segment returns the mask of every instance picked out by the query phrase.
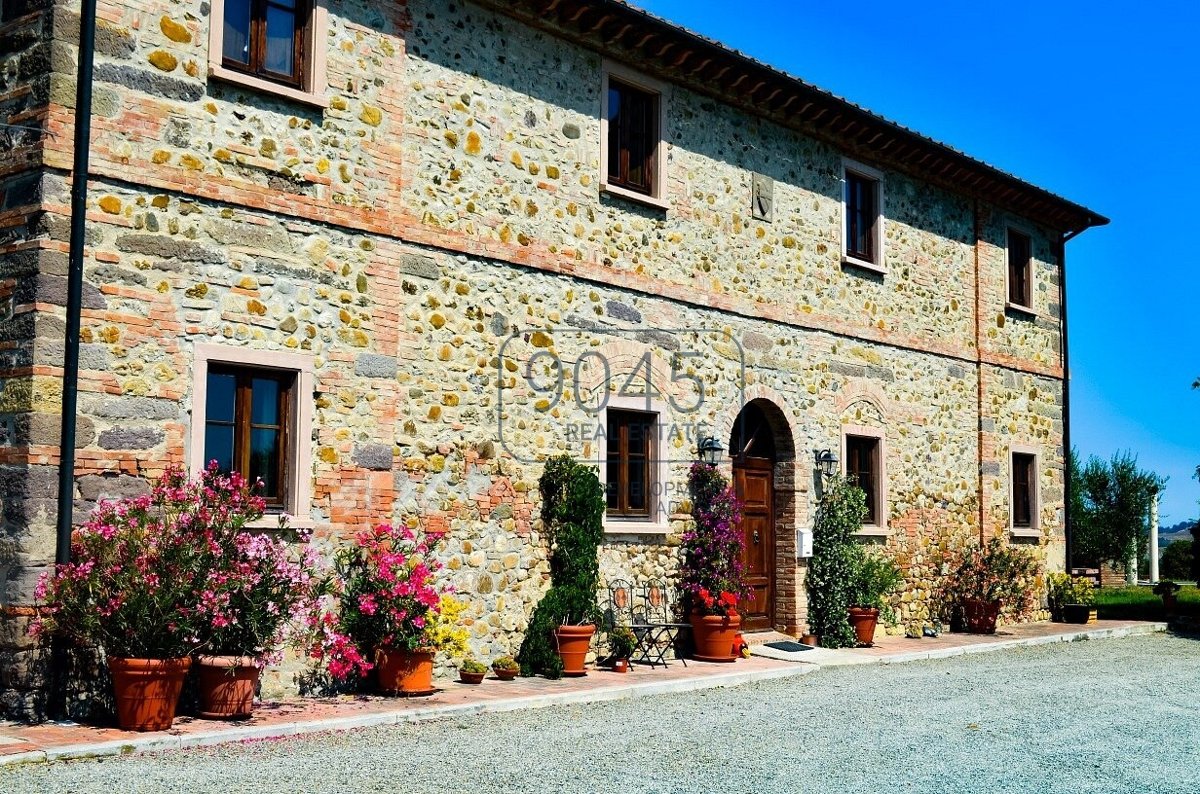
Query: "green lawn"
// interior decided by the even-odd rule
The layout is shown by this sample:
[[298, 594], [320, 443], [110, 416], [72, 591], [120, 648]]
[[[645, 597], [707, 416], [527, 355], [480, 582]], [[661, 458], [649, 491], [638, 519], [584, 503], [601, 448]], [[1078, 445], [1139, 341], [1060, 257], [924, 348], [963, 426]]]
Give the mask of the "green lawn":
[[[1120, 588], [1104, 588], [1095, 590], [1099, 619], [1138, 620], [1164, 620], [1166, 616], [1164, 610], [1161, 597], [1153, 593], [1151, 587], [1124, 587]], [[1200, 616], [1200, 589], [1194, 586], [1185, 586], [1178, 593], [1178, 611], [1181, 615]]]

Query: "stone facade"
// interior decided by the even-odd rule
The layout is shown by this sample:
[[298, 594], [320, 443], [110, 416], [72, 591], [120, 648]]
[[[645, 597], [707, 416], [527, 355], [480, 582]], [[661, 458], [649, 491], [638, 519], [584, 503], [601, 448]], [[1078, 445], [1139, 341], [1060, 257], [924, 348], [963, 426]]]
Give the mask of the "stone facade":
[[[662, 438], [664, 500], [653, 525], [613, 533], [600, 556], [605, 578], [669, 578], [677, 565], [674, 549], [686, 519], [681, 491], [694, 442], [681, 429], [708, 427], [727, 440], [744, 403], [766, 405], [776, 436], [776, 623], [786, 631], [803, 630], [803, 560], [796, 558], [796, 531], [810, 525], [814, 503], [812, 450], [839, 446], [843, 426], [876, 426], [884, 436], [888, 545], [905, 568], [910, 586], [898, 603], [902, 619], [920, 620], [945, 551], [1009, 528], [1011, 445], [1039, 451], [1038, 546], [1052, 569], [1064, 565], [1059, 229], [899, 170], [885, 170], [886, 275], [841, 265], [841, 149], [678, 84], [666, 88], [666, 210], [599, 193], [601, 55], [469, 2], [329, 0], [327, 29], [319, 31], [329, 77], [315, 106], [207, 78], [209, 3], [198, 0], [101, 0], [82, 337], [76, 516], [102, 496], [138, 492], [169, 463], [192, 463], [196, 345], [307, 357], [314, 393], [302, 394], [312, 436], [299, 439], [311, 500], [294, 507], [295, 519], [332, 546], [368, 522], [412, 520], [441, 535], [449, 579], [471, 600], [472, 648], [482, 658], [515, 651], [532, 607], [549, 582], [535, 494], [541, 459], [561, 451], [597, 461], [594, 406], [626, 380], [667, 406], [661, 421], [682, 432]], [[52, 562], [78, 10], [68, 2], [5, 3], [0, 66], [0, 121], [32, 127], [0, 161], [0, 416], [1, 582], [9, 626], [0, 639], [0, 696], [7, 711], [35, 711], [21, 675], [33, 651], [21, 635], [35, 578]], [[1033, 315], [1005, 308], [1005, 233], [1013, 223], [1031, 234], [1035, 264]], [[756, 173], [774, 180], [773, 221], [754, 219], [749, 188]], [[545, 389], [552, 359], [568, 374], [560, 390]]]

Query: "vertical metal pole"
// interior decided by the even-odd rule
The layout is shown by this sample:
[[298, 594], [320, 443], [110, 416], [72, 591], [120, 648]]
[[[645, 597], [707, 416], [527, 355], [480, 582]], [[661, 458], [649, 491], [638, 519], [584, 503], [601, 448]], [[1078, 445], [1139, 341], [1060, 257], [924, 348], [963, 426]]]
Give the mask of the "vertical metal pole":
[[[71, 204], [71, 220], [63, 372], [55, 563], [62, 566], [70, 561], [73, 518], [74, 482], [79, 355], [87, 193], [96, 13], [97, 0], [82, 0], [81, 8], [75, 107]], [[51, 714], [59, 718], [66, 718], [67, 654], [62, 642], [55, 641], [52, 651]]]
[[1057, 246], [1060, 270], [1060, 330], [1063, 373], [1062, 394], [1064, 503], [1063, 514], [1064, 521], [1065, 571], [1070, 575], [1073, 565], [1073, 549], [1072, 481], [1075, 476], [1072, 464], [1070, 399], [1070, 370], [1067, 291], [1066, 243], [1074, 234], [1062, 235]]

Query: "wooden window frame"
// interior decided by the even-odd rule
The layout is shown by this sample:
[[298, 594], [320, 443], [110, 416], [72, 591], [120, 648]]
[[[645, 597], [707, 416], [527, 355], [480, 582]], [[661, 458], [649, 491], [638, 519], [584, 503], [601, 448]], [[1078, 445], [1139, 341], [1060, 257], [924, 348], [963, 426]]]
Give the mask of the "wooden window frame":
[[[1033, 446], [1014, 444], [1010, 447], [1009, 462], [1009, 530], [1015, 536], [1041, 536], [1040, 514], [1041, 510], [1041, 500], [1040, 496], [1041, 458], [1040, 450]], [[1017, 460], [1018, 456], [1027, 459], [1029, 464], [1026, 486], [1028, 490], [1029, 512], [1029, 524], [1018, 523], [1017, 518]]]
[[[655, 438], [656, 416], [649, 412], [624, 409], [615, 409], [606, 413], [606, 430], [610, 432], [615, 418], [618, 422], [618, 469], [615, 479], [617, 486], [617, 506], [606, 508], [606, 513], [609, 518], [621, 520], [648, 521], [654, 513], [654, 489], [653, 466], [656, 450]], [[636, 424], [644, 424], [648, 428], [642, 444], [641, 453], [643, 457], [643, 478], [647, 490], [644, 509], [630, 508], [629, 479], [631, 448], [629, 428]], [[611, 463], [606, 470], [606, 494], [613, 475]], [[604, 452], [606, 460], [608, 456], [607, 447], [611, 439], [606, 435]]]
[[208, 370], [228, 367], [254, 369], [294, 375], [294, 383], [288, 408], [288, 439], [286, 481], [281, 481], [282, 504], [271, 507], [270, 514], [248, 525], [253, 528], [275, 528], [278, 524], [278, 513], [287, 513], [289, 526], [299, 529], [311, 529], [316, 526], [312, 516], [312, 494], [313, 472], [312, 437], [314, 378], [313, 355], [271, 350], [254, 350], [209, 343], [196, 343], [193, 348], [191, 419], [186, 456], [189, 471], [196, 476], [206, 465], [204, 458]]
[[[1026, 312], [1033, 312], [1034, 278], [1033, 235], [1025, 229], [1009, 226], [1006, 228], [1005, 251], [1005, 299], [1007, 307]], [[1014, 239], [1022, 239], [1025, 245], [1025, 261], [1021, 269], [1023, 269], [1024, 295], [1018, 296], [1020, 300], [1014, 299], [1014, 291], [1017, 286], [1014, 282]]]
[[[600, 128], [600, 173], [599, 186], [600, 192], [663, 210], [670, 209], [666, 198], [667, 176], [667, 145], [664, 137], [667, 126], [667, 108], [669, 100], [669, 85], [645, 76], [614, 62], [605, 60], [602, 66]], [[649, 149], [647, 159], [650, 165], [650, 192], [611, 180], [608, 175], [611, 154], [609, 144], [609, 95], [610, 81], [656, 97], [655, 132], [653, 144]]]
[[855, 425], [844, 425], [842, 429], [841, 444], [841, 468], [844, 476], [849, 476], [849, 449], [852, 439], [857, 438], [868, 439], [876, 442], [873, 456], [875, 479], [874, 495], [875, 514], [873, 522], [868, 518], [856, 534], [864, 537], [889, 535], [890, 531], [888, 525], [887, 450], [885, 433], [881, 428]]
[[[884, 205], [884, 172], [847, 159], [843, 161], [841, 212], [842, 221], [841, 240], [843, 263], [852, 265], [881, 274], [886, 273], [884, 242], [885, 238], [884, 231], [885, 218]], [[851, 188], [855, 180], [872, 186], [874, 216], [868, 236], [870, 243], [870, 251], [852, 250], [850, 244], [852, 227]]]
[[648, 489], [650, 497], [650, 511], [648, 516], [636, 517], [624, 517], [604, 511], [604, 529], [607, 536], [664, 536], [670, 533], [669, 508], [664, 503], [672, 471], [668, 453], [663, 453], [664, 422], [669, 415], [667, 404], [655, 398], [646, 396], [611, 394], [603, 410], [596, 417], [594, 454], [600, 480], [607, 492], [608, 474], [607, 443], [608, 412], [614, 410], [645, 414], [653, 418], [652, 440], [654, 445], [650, 458]]
[[[214, 362], [208, 369], [206, 377], [216, 374], [233, 376], [235, 380], [234, 418], [231, 424], [234, 431], [233, 449], [234, 469], [249, 481], [251, 443], [250, 439], [253, 429], [270, 428], [280, 433], [276, 477], [279, 493], [273, 497], [264, 495], [269, 509], [282, 510], [288, 502], [287, 493], [289, 478], [289, 452], [293, 443], [291, 415], [295, 401], [296, 375], [295, 371], [270, 369]], [[277, 411], [279, 421], [275, 424], [255, 424], [252, 419], [252, 382], [256, 379], [275, 380], [279, 388]], [[206, 427], [216, 421], [205, 416]]]
[[[306, 35], [296, 37], [298, 42], [303, 38], [303, 46], [297, 57], [300, 77], [299, 82], [286, 82], [253, 72], [240, 63], [227, 64], [223, 55], [223, 35], [225, 0], [211, 0], [209, 19], [209, 53], [208, 74], [210, 78], [251, 90], [274, 95], [302, 104], [321, 109], [328, 108], [327, 89], [328, 78], [327, 51], [328, 11], [325, 0], [298, 0], [297, 29], [305, 27]], [[299, 12], [299, 5], [303, 5], [306, 13], [302, 16]]]
[[[293, 62], [295, 66], [295, 74], [291, 76], [271, 71], [264, 66], [267, 46], [266, 35], [266, 20], [269, 7], [283, 7], [275, 0], [250, 0], [250, 41], [249, 64], [224, 57], [223, 50], [220, 54], [221, 64], [224, 68], [245, 73], [266, 80], [297, 88], [304, 85], [306, 75], [310, 68], [309, 60], [312, 14], [312, 0], [294, 0], [295, 8], [291, 10], [295, 18], [293, 38]], [[219, 24], [224, 25], [224, 14]]]

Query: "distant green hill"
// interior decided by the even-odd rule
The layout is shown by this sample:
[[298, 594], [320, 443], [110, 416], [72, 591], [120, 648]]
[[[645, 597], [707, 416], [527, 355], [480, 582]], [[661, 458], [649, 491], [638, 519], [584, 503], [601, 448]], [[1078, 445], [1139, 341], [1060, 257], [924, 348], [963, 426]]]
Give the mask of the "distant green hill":
[[1200, 519], [1191, 519], [1179, 522], [1173, 525], [1159, 528], [1159, 539], [1160, 547], [1177, 540], [1193, 540], [1193, 536], [1191, 532], [1192, 527], [1200, 523]]

